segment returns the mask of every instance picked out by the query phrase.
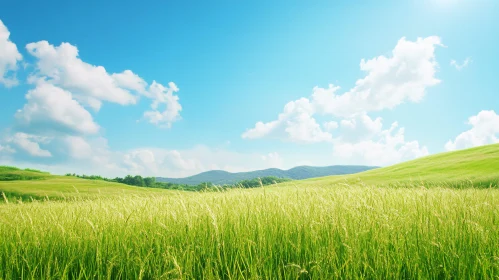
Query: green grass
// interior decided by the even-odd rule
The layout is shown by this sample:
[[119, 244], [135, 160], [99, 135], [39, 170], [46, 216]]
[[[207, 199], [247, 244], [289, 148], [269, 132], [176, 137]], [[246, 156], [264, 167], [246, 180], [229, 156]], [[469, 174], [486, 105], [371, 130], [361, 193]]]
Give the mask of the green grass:
[[[68, 176], [62, 176], [50, 175], [49, 173], [27, 169], [21, 170], [14, 167], [0, 167], [0, 190], [8, 199], [13, 200], [31, 201], [33, 199], [53, 200], [70, 199], [85, 199], [95, 197], [106, 197], [127, 194], [143, 194], [154, 193], [169, 194], [169, 190], [146, 188], [130, 186], [123, 184], [98, 180], [89, 180]], [[6, 177], [12, 178], [16, 176], [20, 179], [10, 180], [1, 180]]]
[[350, 187], [314, 188], [288, 188], [269, 192], [264, 189], [236, 190], [223, 193], [203, 193], [184, 195], [139, 197], [125, 196], [87, 201], [30, 203], [0, 206], [0, 278], [7, 279], [229, 279], [356, 279], [495, 279], [499, 274], [499, 192], [495, 189], [477, 189], [455, 190], [446, 188], [412, 189]]
[[47, 178], [51, 176], [49, 173], [47, 173], [37, 170], [28, 168], [23, 170], [16, 167], [8, 166], [0, 166], [0, 182], [4, 181], [25, 180], [36, 180], [43, 179]]
[[[123, 185], [88, 185], [88, 193], [71, 191], [69, 185], [79, 180], [54, 177], [41, 180], [16, 182], [31, 185], [22, 189], [42, 196], [51, 191], [48, 183], [53, 184], [53, 195], [73, 193], [72, 197], [56, 201], [12, 202], [0, 204], [0, 279], [498, 279], [499, 273], [499, 188], [485, 186], [499, 178], [497, 173], [499, 144], [474, 149], [434, 156], [356, 175], [308, 180], [255, 189], [237, 189], [220, 192], [147, 191], [141, 188], [122, 189]], [[0, 186], [9, 185], [12, 192], [17, 191], [12, 182], [1, 182]], [[82, 180], [79, 189], [95, 181]]]

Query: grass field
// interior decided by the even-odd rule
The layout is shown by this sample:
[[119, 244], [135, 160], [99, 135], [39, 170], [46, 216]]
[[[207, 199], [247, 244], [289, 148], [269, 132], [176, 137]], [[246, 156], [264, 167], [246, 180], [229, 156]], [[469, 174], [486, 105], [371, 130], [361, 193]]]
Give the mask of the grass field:
[[[52, 176], [35, 180], [0, 182], [0, 190], [44, 196], [48, 191], [55, 196], [68, 197], [59, 201], [29, 202], [10, 200], [0, 205], [0, 279], [495, 279], [499, 278], [499, 144], [467, 150], [432, 156], [390, 167], [347, 176], [336, 176], [292, 182], [263, 188], [200, 193], [144, 189], [102, 182], [83, 189], [90, 181]], [[73, 186], [77, 181], [81, 183], [78, 194]]]

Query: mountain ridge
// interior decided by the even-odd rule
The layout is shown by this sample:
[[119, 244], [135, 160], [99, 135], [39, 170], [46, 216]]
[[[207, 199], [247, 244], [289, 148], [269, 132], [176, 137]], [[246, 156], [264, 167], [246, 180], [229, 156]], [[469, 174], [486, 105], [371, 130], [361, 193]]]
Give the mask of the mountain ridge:
[[207, 171], [194, 175], [182, 178], [155, 177], [158, 182], [166, 182], [179, 184], [196, 185], [205, 182], [210, 182], [218, 185], [229, 184], [233, 184], [243, 180], [272, 176], [297, 180], [326, 176], [351, 174], [365, 171], [377, 168], [376, 166], [352, 165], [338, 165], [317, 167], [304, 165], [295, 167], [285, 170], [277, 168], [271, 168], [246, 172], [230, 172], [222, 170], [213, 170]]

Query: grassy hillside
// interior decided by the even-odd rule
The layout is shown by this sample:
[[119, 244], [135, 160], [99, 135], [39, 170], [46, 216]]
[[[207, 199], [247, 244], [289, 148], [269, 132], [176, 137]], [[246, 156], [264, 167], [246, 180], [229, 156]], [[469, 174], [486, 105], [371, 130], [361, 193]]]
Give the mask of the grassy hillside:
[[360, 184], [364, 184], [380, 186], [405, 186], [409, 185], [438, 186], [466, 187], [470, 186], [479, 187], [499, 186], [499, 144], [495, 144], [458, 151], [442, 153], [429, 156], [387, 167], [375, 169], [356, 174], [341, 176], [331, 176], [300, 181], [292, 183], [300, 186], [331, 185], [342, 183], [351, 185]]
[[166, 178], [158, 177], [157, 180], [163, 182], [167, 182], [181, 184], [196, 185], [205, 182], [210, 182], [217, 185], [232, 184], [239, 182], [239, 181], [271, 176], [282, 178], [287, 178], [296, 180], [333, 175], [339, 175], [357, 173], [375, 168], [376, 167], [364, 166], [344, 166], [338, 165], [336, 166], [317, 167], [309, 166], [299, 166], [288, 170], [284, 170], [273, 168], [248, 172], [242, 172], [234, 173], [218, 170], [209, 171], [185, 178]]
[[[50, 199], [73, 198], [77, 197], [81, 198], [85, 198], [93, 196], [109, 196], [119, 194], [136, 194], [161, 193], [167, 193], [167, 190], [136, 187], [122, 184], [97, 180], [89, 180], [66, 176], [58, 176], [35, 170], [27, 169], [23, 170], [13, 167], [0, 166], [0, 193], [3, 192], [7, 199], [15, 199], [29, 200], [30, 198], [39, 199]], [[0, 196], [0, 201], [4, 200]]]
[[16, 167], [6, 166], [0, 166], [0, 181], [26, 180], [34, 180], [47, 178], [51, 176], [49, 173], [43, 172], [38, 170], [30, 169], [21, 169]]

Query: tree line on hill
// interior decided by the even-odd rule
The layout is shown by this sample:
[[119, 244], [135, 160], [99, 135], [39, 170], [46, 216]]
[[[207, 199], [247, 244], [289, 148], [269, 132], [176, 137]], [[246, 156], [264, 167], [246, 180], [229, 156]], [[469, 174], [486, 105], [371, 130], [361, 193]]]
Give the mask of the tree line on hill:
[[264, 186], [283, 182], [290, 181], [291, 179], [272, 176], [243, 180], [235, 184], [228, 184], [217, 186], [210, 182], [205, 182], [195, 185], [181, 184], [165, 182], [158, 182], [155, 177], [143, 177], [139, 175], [134, 176], [128, 175], [123, 178], [117, 177], [113, 179], [104, 177], [97, 175], [81, 175], [68, 173], [66, 176], [70, 176], [92, 180], [102, 180], [104, 181], [120, 183], [133, 186], [144, 187], [167, 189], [190, 190], [195, 191], [211, 189], [245, 188], [252, 188]]

